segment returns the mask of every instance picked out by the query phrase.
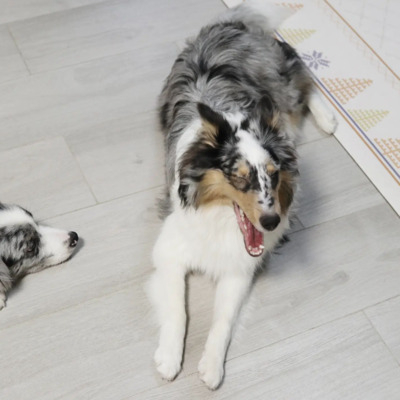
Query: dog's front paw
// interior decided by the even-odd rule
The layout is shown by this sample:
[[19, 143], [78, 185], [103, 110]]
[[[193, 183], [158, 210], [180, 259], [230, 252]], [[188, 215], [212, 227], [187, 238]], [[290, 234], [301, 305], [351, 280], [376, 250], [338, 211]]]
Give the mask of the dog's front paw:
[[224, 362], [221, 358], [210, 355], [205, 351], [198, 365], [198, 370], [200, 375], [200, 379], [206, 384], [209, 389], [213, 390], [217, 389], [220, 385], [222, 381], [224, 374]]
[[170, 381], [174, 379], [181, 370], [181, 357], [182, 359], [181, 353], [161, 346], [159, 346], [155, 353], [154, 358], [157, 368], [158, 372], [161, 374], [162, 378]]
[[0, 293], [0, 310], [2, 310], [6, 305], [6, 295], [2, 293]]
[[322, 112], [320, 112], [315, 116], [317, 121], [318, 126], [327, 134], [332, 134], [336, 131], [338, 124], [338, 122], [336, 118], [334, 113], [330, 109], [326, 109]]

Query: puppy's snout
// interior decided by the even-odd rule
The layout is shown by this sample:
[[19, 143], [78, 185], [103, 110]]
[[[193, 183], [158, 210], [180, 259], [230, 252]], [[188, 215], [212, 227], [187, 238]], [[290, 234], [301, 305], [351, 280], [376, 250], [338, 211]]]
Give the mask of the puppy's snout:
[[269, 231], [272, 231], [277, 227], [281, 220], [279, 215], [277, 214], [267, 214], [260, 217], [260, 224], [261, 224], [263, 228]]
[[76, 246], [78, 242], [79, 238], [77, 233], [73, 231], [72, 231], [68, 233], [69, 237], [69, 246], [72, 247], [76, 247]]

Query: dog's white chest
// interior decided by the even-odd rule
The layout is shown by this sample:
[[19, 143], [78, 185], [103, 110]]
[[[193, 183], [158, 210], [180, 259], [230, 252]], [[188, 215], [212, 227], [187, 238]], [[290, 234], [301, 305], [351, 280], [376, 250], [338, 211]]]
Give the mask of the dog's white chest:
[[[183, 268], [189, 268], [202, 271], [216, 279], [227, 272], [253, 273], [261, 259], [252, 257], [248, 254], [245, 248], [242, 234], [239, 229], [233, 209], [227, 206], [214, 206], [196, 210], [184, 210], [180, 208], [167, 217], [162, 229], [157, 245], [162, 245], [165, 249], [155, 249], [154, 255], [167, 252], [175, 262], [184, 263]], [[268, 243], [266, 247], [267, 251], [275, 245], [280, 236], [278, 232], [271, 237], [266, 237]]]

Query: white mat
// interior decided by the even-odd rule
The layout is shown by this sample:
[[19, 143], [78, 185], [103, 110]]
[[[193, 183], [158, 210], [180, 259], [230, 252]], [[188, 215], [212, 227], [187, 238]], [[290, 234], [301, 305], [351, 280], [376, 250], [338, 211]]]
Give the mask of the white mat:
[[[383, 58], [362, 35], [341, 13], [341, 9], [336, 7], [327, 0], [309, 0], [301, 2], [292, 2], [276, 3], [293, 9], [294, 13], [282, 26], [277, 33], [277, 37], [293, 45], [310, 69], [322, 93], [337, 111], [340, 124], [335, 136], [400, 216], [400, 83], [394, 71], [393, 60], [390, 68]], [[235, 0], [227, 1], [229, 7], [241, 2]]]

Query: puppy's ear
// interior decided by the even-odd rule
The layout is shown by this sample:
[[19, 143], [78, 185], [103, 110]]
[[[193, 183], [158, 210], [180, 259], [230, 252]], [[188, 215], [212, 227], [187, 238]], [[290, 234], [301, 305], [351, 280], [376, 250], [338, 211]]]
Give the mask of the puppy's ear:
[[202, 132], [203, 137], [206, 139], [206, 143], [215, 148], [218, 144], [221, 144], [228, 139], [228, 138], [232, 133], [232, 128], [223, 116], [223, 115], [213, 110], [207, 105], [202, 103], [197, 104], [198, 111], [202, 120], [203, 129]]
[[263, 129], [272, 128], [277, 128], [279, 125], [280, 117], [280, 113], [272, 99], [269, 95], [264, 95], [257, 104], [256, 108], [256, 112], [258, 119], [259, 117], [260, 124]]

